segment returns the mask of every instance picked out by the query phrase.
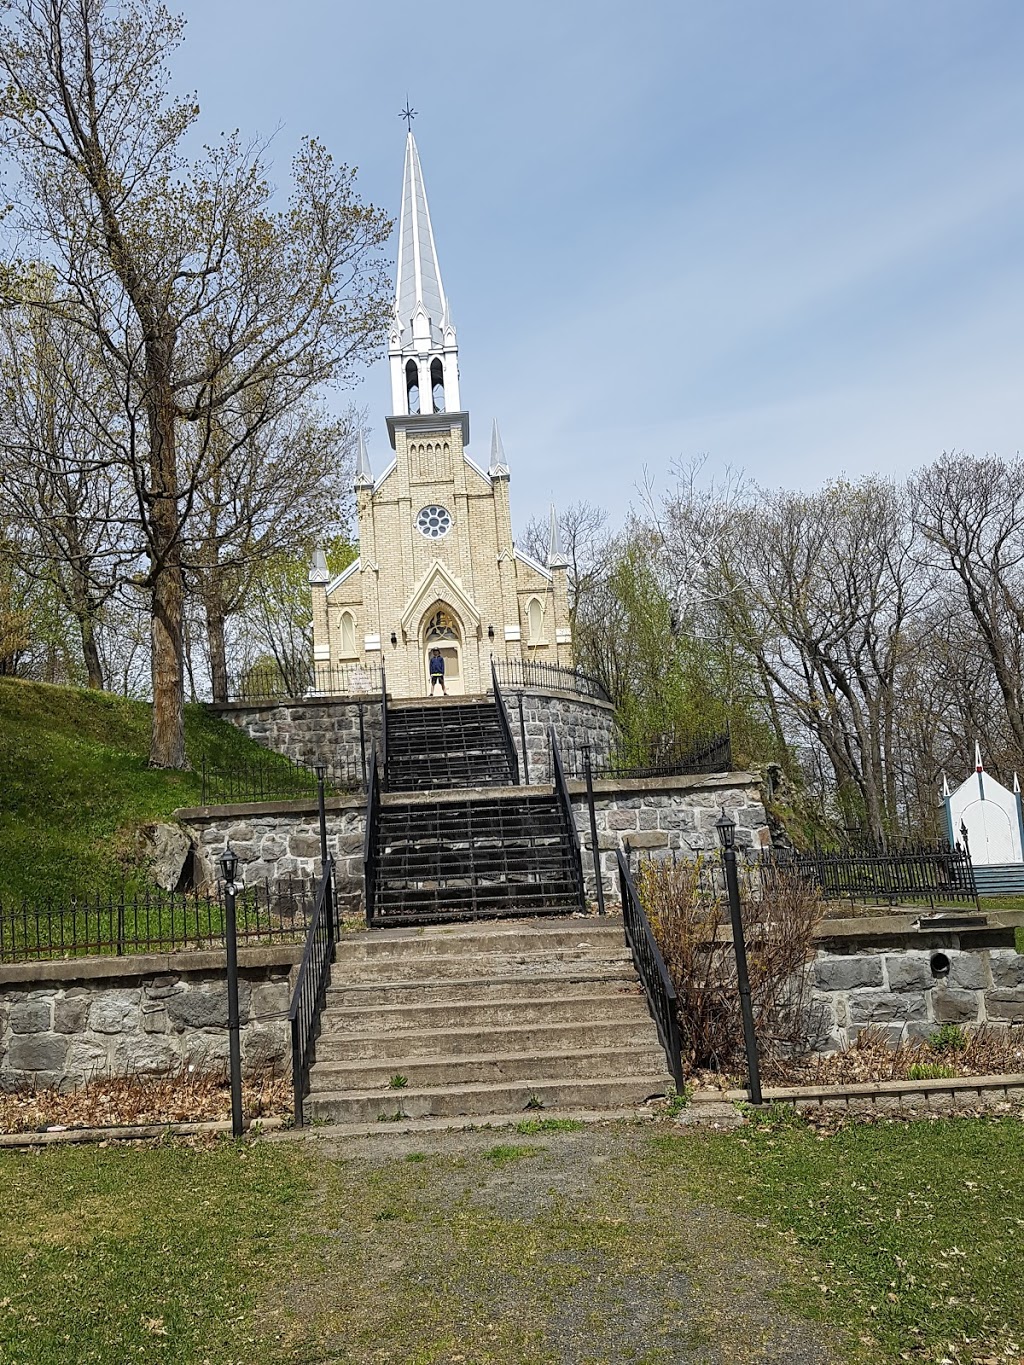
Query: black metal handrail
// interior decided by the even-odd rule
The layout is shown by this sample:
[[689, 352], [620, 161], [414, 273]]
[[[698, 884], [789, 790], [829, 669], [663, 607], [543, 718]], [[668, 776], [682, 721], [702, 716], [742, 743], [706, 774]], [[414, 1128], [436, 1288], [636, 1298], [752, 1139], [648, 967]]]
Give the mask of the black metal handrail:
[[494, 660], [499, 677], [506, 685], [515, 689], [537, 687], [544, 689], [569, 692], [579, 696], [605, 702], [610, 700], [607, 691], [598, 679], [579, 670], [539, 661], [516, 659]]
[[[316, 800], [318, 789], [317, 774], [313, 767], [294, 763], [281, 754], [270, 753], [245, 759], [231, 766], [213, 766], [203, 754], [201, 765], [201, 802], [203, 806], [219, 804], [251, 804], [281, 800]], [[359, 760], [336, 759], [325, 766], [325, 783], [328, 796], [359, 792], [365, 784], [365, 769]]]
[[365, 822], [363, 859], [364, 871], [364, 895], [365, 913], [368, 926], [373, 924], [375, 918], [378, 862], [378, 852], [381, 797], [380, 767], [377, 751], [375, 747], [371, 757], [368, 783]]
[[681, 1040], [678, 1017], [678, 1004], [676, 992], [622, 851], [616, 852], [626, 945], [630, 948], [634, 964], [640, 977], [677, 1092], [682, 1094], [684, 1087]]
[[303, 1103], [308, 1085], [309, 1068], [320, 1015], [325, 999], [327, 984], [337, 931], [335, 914], [334, 873], [333, 859], [328, 856], [318, 885], [309, 929], [289, 1012], [292, 1055], [292, 1070], [295, 1125], [301, 1127], [304, 1121]]
[[512, 777], [513, 785], [520, 785], [520, 773], [518, 757], [498, 678], [493, 655], [491, 661], [492, 684], [496, 708], [500, 727]]
[[580, 908], [586, 910], [585, 884], [582, 863], [581, 843], [575, 821], [572, 804], [560, 755], [554, 725], [549, 727], [549, 740], [552, 758], [552, 768], [554, 791], [570, 834], [574, 869], [580, 896]]
[[381, 756], [378, 773], [378, 780], [385, 790], [387, 789], [387, 756], [388, 744], [387, 687], [385, 670], [382, 664], [380, 673], [381, 681]]

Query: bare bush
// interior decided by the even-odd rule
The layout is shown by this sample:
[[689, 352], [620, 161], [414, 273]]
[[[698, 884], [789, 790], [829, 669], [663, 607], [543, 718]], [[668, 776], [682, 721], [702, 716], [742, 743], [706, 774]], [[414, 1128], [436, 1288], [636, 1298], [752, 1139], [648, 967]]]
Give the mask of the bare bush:
[[[638, 889], [676, 989], [684, 1062], [691, 1069], [731, 1070], [743, 1056], [743, 1033], [733, 947], [727, 908], [714, 867], [699, 859], [675, 862], [648, 860], [639, 868]], [[741, 870], [742, 905], [754, 1017], [760, 1052], [765, 1057], [793, 1057], [810, 1051], [821, 1033], [822, 1024], [813, 1005], [806, 964], [813, 955], [813, 934], [824, 913], [818, 890], [783, 869], [754, 867]]]

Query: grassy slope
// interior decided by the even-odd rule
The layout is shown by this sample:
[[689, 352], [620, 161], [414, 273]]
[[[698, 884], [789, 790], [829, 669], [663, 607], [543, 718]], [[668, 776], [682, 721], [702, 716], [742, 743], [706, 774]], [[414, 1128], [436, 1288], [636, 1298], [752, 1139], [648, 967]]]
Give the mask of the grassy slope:
[[[150, 723], [150, 705], [105, 693], [0, 678], [0, 902], [26, 897], [62, 899], [75, 891], [102, 891], [120, 885], [126, 875], [140, 885], [144, 880], [134, 858], [134, 831], [143, 823], [169, 817], [175, 808], [200, 803], [200, 773], [153, 770], [147, 767]], [[203, 706], [186, 707], [187, 751], [197, 767], [204, 753], [212, 766], [229, 766], [267, 753], [236, 728], [214, 716]]]

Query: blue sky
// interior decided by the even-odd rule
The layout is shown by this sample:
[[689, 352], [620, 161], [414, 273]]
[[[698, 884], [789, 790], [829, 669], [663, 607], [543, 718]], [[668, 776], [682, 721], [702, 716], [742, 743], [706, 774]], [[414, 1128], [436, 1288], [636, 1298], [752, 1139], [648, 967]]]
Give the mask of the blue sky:
[[[174, 60], [176, 82], [199, 90], [203, 131], [275, 132], [273, 154], [282, 182], [297, 139], [312, 132], [358, 171], [363, 195], [398, 215], [406, 93], [420, 114], [415, 124], [444, 279], [459, 336], [463, 402], [472, 415], [472, 455], [485, 459], [491, 418], [497, 415], [511, 469], [515, 522], [581, 496], [610, 508], [616, 521], [645, 475], [664, 486], [672, 462], [706, 454], [708, 471], [732, 465], [768, 485], [812, 488], [831, 475], [909, 471], [949, 448], [1012, 455], [1021, 447], [1024, 362], [1024, 7], [1019, 0], [704, 0], [666, 0], [416, 4], [187, 0], [187, 41]], [[374, 468], [387, 461], [388, 376], [383, 362], [370, 369], [353, 397], [369, 407]]]

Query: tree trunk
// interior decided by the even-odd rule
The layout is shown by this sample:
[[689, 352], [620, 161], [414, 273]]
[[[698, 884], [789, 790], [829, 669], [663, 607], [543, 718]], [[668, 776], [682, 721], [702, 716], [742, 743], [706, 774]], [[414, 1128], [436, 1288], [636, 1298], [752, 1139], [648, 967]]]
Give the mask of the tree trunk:
[[103, 690], [105, 683], [101, 661], [95, 635], [95, 623], [91, 616], [87, 613], [79, 617], [83, 657], [87, 673], [87, 686], [92, 689]]
[[170, 373], [170, 356], [154, 356], [152, 347], [149, 364], [151, 388], [147, 405], [151, 446], [150, 461], [153, 494], [150, 521], [153, 709], [150, 760], [151, 767], [183, 769], [187, 767], [184, 730], [184, 682], [183, 647], [184, 577], [181, 562], [180, 528], [176, 494], [175, 414], [172, 394], [165, 378]]
[[203, 602], [206, 619], [211, 678], [212, 696], [214, 702], [224, 703], [228, 702], [228, 681], [225, 639], [225, 610], [220, 568], [213, 566], [205, 576]]

